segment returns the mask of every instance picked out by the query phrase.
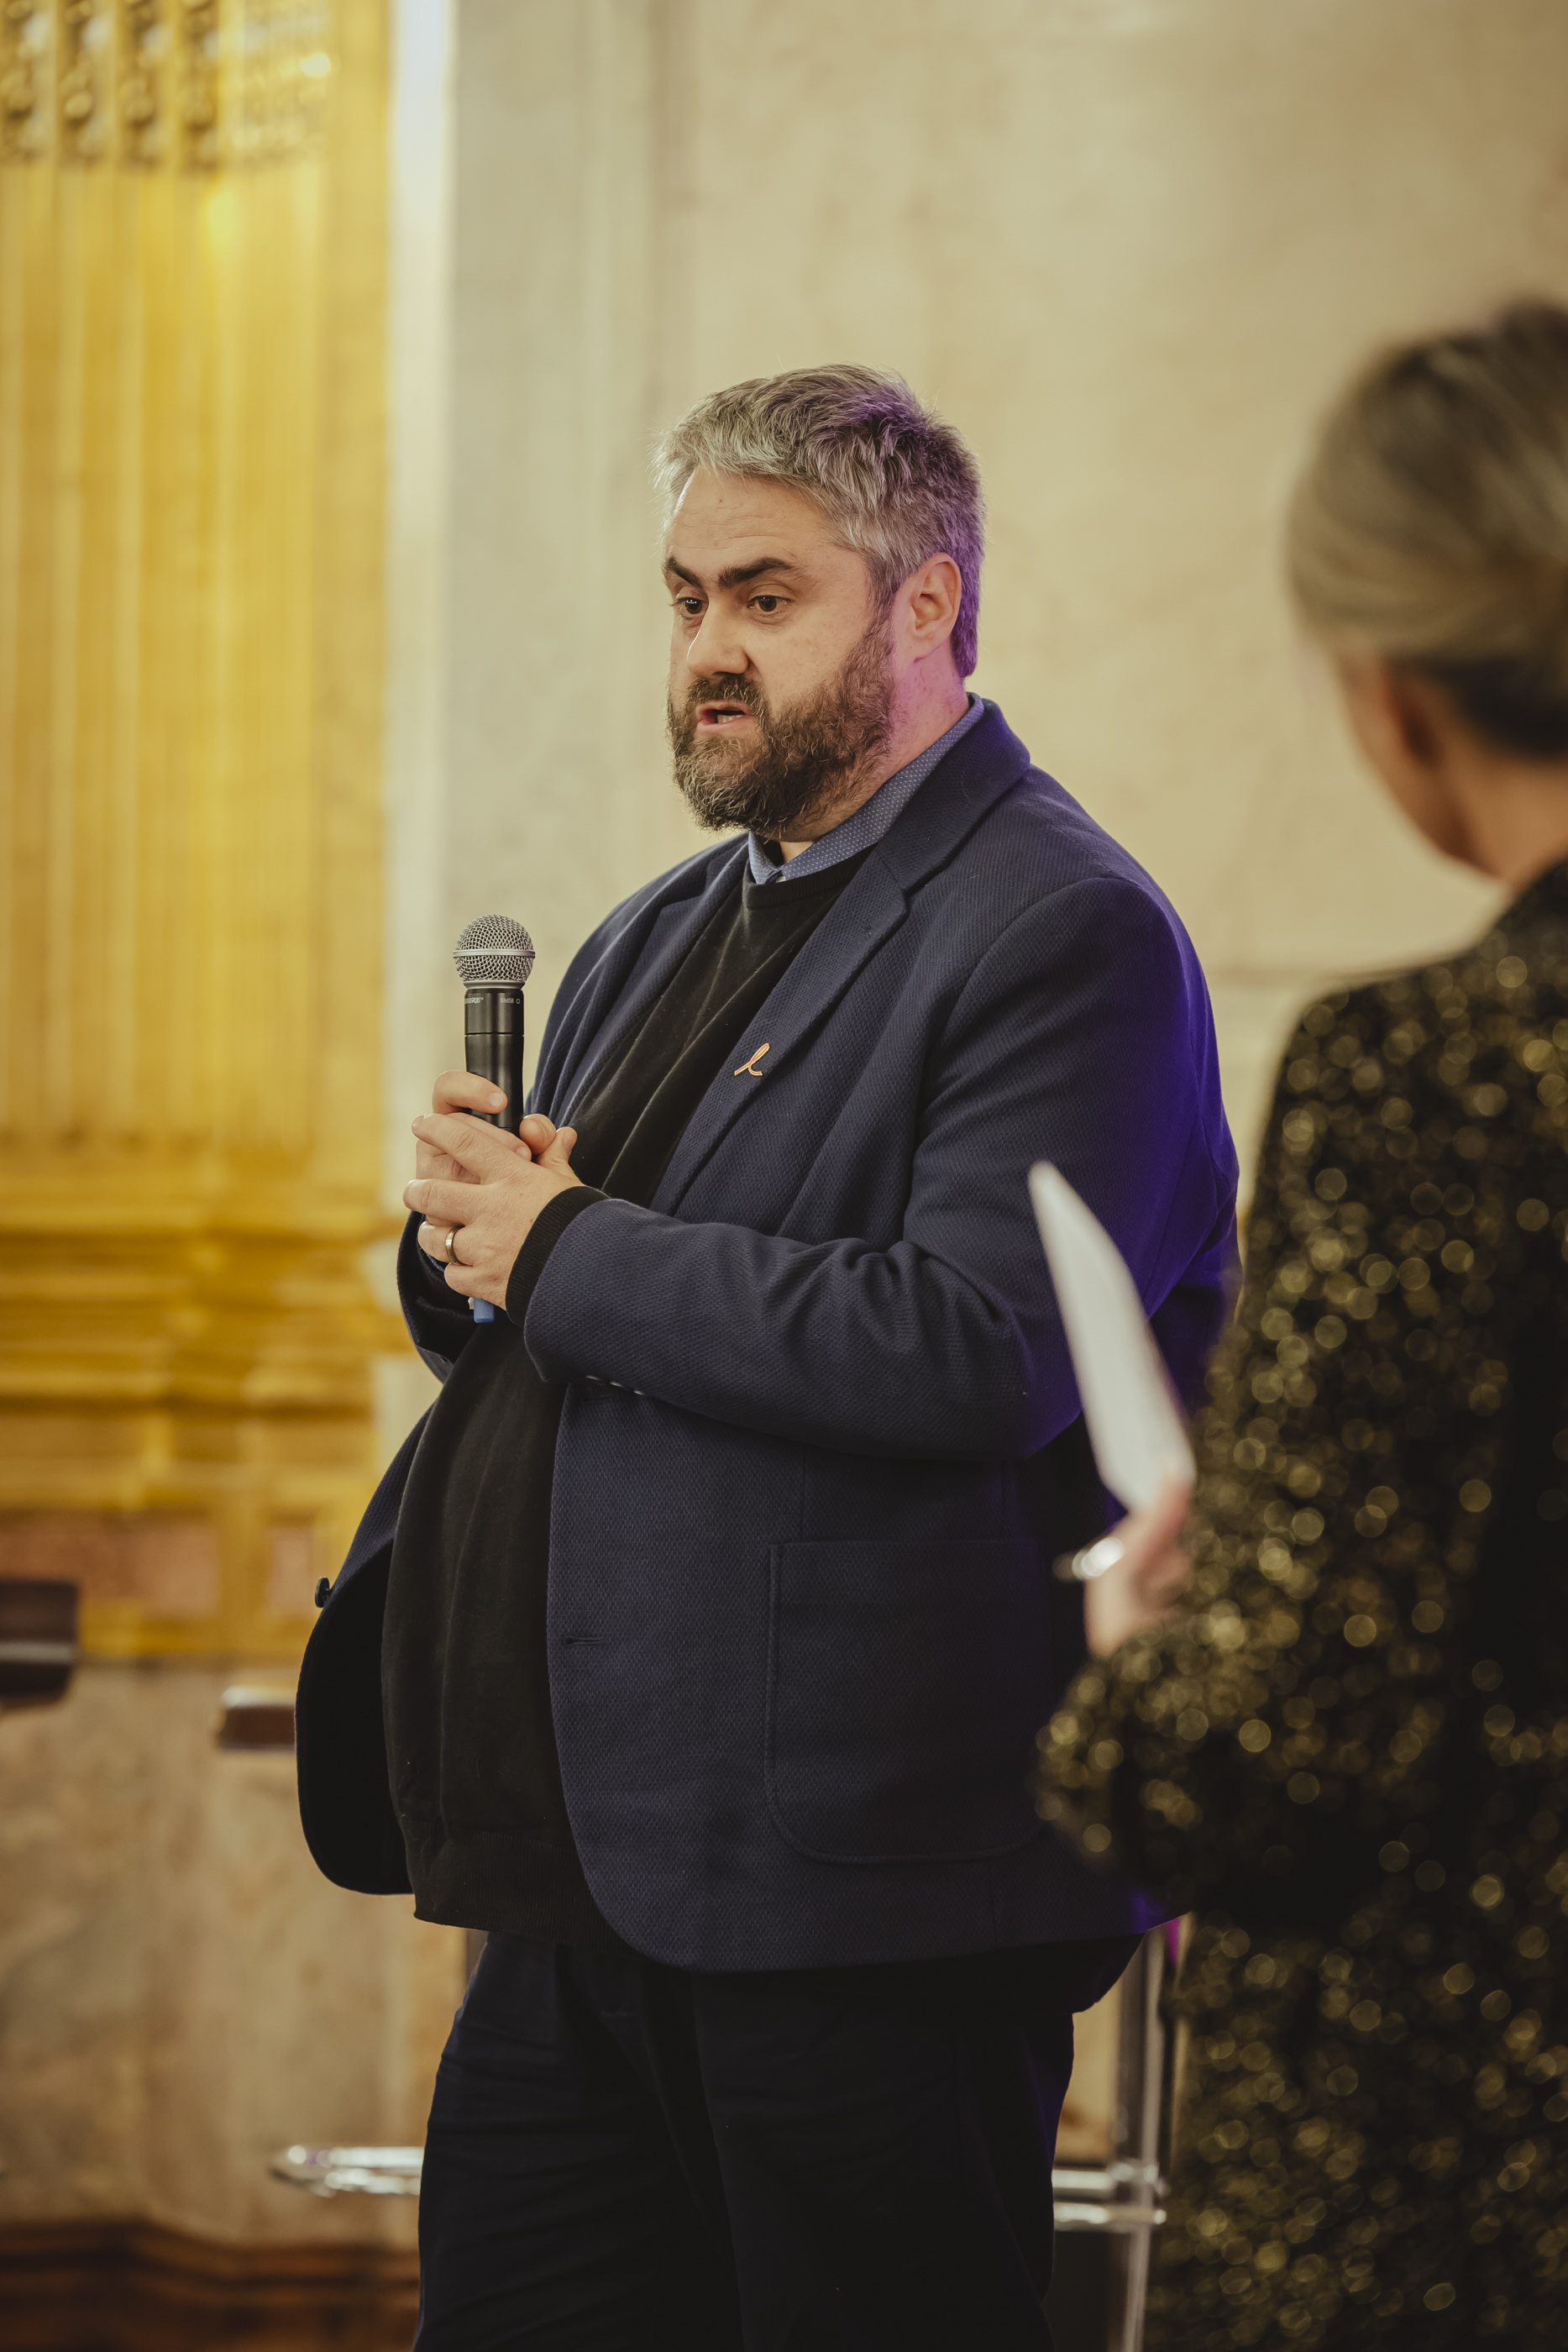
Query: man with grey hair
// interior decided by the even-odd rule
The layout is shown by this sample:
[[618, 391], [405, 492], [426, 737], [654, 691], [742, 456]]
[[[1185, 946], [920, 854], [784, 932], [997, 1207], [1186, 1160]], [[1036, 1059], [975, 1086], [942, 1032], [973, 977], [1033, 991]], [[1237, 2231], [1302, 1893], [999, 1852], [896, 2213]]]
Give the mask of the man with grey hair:
[[302, 1811], [317, 1860], [340, 1884], [416, 1894], [418, 1914], [489, 1937], [441, 2065], [427, 2143], [421, 2221], [423, 2352], [545, 2345], [583, 2352], [935, 2352], [1048, 2346], [1051, 2154], [1078, 2010], [1113, 1982], [1154, 1913], [1134, 1888], [1095, 1875], [1035, 1815], [1029, 1790], [1035, 1734], [1083, 1653], [1082, 1610], [1049, 1566], [1104, 1525], [1062, 1329], [1029, 1214], [1025, 1172], [1040, 1158], [1061, 1167], [1126, 1255], [1178, 1381], [1191, 1395], [1221, 1310], [1235, 1185], [1203, 978], [1176, 917], [1151, 881], [1029, 757], [995, 707], [972, 695], [984, 515], [974, 457], [899, 380], [846, 365], [744, 383], [699, 404], [662, 446], [675, 779], [701, 822], [727, 836], [611, 914], [567, 972], [517, 1139], [469, 1118], [501, 1100], [482, 1079], [448, 1072], [422, 1119], [401, 1272], [408, 1323], [444, 1391], [384, 1480], [311, 1640], [298, 1701]]

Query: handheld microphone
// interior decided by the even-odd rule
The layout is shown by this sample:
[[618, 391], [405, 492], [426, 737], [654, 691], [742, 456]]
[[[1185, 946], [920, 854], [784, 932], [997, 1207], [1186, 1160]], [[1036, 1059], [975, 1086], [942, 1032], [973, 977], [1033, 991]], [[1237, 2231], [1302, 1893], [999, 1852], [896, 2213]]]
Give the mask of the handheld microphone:
[[[524, 1010], [522, 991], [535, 962], [535, 950], [527, 929], [508, 917], [494, 915], [477, 919], [465, 927], [455, 946], [454, 961], [465, 986], [465, 1067], [472, 1074], [482, 1076], [506, 1094], [507, 1103], [500, 1113], [471, 1113], [516, 1135], [523, 1115]], [[494, 1321], [496, 1308], [487, 1301], [474, 1298], [470, 1306], [476, 1321]]]

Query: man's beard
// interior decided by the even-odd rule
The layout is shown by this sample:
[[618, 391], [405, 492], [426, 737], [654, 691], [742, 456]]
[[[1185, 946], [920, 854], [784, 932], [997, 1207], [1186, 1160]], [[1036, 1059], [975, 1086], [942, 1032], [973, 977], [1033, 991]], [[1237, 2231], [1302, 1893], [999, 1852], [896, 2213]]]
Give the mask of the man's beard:
[[[796, 839], [849, 791], [858, 774], [889, 741], [893, 690], [887, 628], [880, 616], [852, 648], [834, 678], [779, 711], [772, 709], [749, 679], [724, 676], [695, 680], [679, 708], [671, 698], [667, 713], [676, 782], [700, 825], [719, 832], [741, 827], [767, 840]], [[696, 714], [701, 704], [717, 699], [743, 708], [752, 713], [758, 732], [749, 747], [698, 737]]]

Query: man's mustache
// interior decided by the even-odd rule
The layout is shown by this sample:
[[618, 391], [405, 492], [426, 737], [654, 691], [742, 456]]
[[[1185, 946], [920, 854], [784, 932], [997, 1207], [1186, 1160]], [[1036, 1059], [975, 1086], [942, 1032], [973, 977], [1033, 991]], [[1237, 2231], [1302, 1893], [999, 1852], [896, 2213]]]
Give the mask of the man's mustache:
[[721, 702], [744, 708], [761, 721], [766, 721], [769, 712], [766, 698], [753, 682], [744, 678], [721, 675], [693, 681], [679, 709], [684, 730], [695, 729], [697, 712], [704, 705]]

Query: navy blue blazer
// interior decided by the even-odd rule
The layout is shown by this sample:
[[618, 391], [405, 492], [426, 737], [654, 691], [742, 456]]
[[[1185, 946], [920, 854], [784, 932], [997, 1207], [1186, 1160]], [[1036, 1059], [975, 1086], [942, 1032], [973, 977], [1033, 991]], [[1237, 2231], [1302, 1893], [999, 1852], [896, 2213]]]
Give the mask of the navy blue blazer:
[[[1226, 1305], [1236, 1184], [1204, 977], [1179, 919], [1146, 874], [1048, 778], [992, 707], [936, 768], [801, 950], [694, 1115], [650, 1208], [607, 1199], [567, 1225], [531, 1297], [524, 1340], [542, 1376], [568, 1387], [556, 1457], [547, 1614], [550, 1688], [566, 1803], [587, 1879], [606, 1918], [632, 1947], [672, 1965], [713, 1970], [870, 1962], [1138, 1930], [1161, 1914], [1132, 1886], [1093, 1872], [1035, 1815], [1028, 1788], [1036, 1735], [1082, 1655], [1082, 1610], [1051, 1578], [1052, 1556], [1103, 1525], [1067, 1348], [1025, 1190], [1031, 1161], [1054, 1160], [1102, 1219], [1130, 1264], [1179, 1385], [1193, 1395]], [[702, 852], [618, 908], [577, 955], [552, 1007], [530, 1105], [564, 1124], [740, 875], [744, 842]], [[299, 1695], [306, 1827], [331, 1874], [359, 1885], [404, 1884], [391, 1839], [350, 1877], [328, 1822], [329, 1724], [355, 1675], [363, 1699], [396, 1504], [418, 1433], [389, 1473], [314, 1634]], [[472, 1330], [465, 1312], [405, 1297], [415, 1344], [443, 1374]]]

